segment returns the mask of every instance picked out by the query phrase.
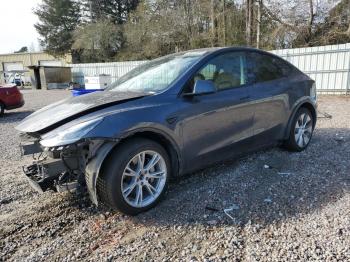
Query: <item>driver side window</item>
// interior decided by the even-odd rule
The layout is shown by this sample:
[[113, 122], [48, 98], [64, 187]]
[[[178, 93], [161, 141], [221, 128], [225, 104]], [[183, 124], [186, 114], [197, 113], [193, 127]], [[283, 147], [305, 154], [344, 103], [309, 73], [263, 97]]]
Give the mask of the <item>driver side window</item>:
[[211, 60], [196, 73], [193, 78], [190, 82], [190, 86], [188, 88], [191, 93], [194, 85], [197, 80], [203, 80], [212, 81], [217, 90], [220, 91], [228, 89], [236, 88], [245, 84], [246, 84], [245, 59], [244, 53], [240, 52], [233, 52], [217, 56]]

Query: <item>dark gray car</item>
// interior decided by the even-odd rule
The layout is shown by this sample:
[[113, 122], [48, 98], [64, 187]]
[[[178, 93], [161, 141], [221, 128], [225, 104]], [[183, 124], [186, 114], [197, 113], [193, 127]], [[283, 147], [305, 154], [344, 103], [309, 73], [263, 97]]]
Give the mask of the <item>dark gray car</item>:
[[298, 151], [304, 150], [310, 142], [316, 121], [316, 91], [314, 81], [287, 62], [277, 56], [258, 50], [246, 48], [216, 48], [195, 50], [174, 54], [151, 61], [131, 71], [109, 87], [105, 91], [64, 100], [39, 110], [22, 121], [16, 128], [22, 133], [22, 151], [24, 155], [35, 154], [36, 158], [33, 165], [23, 168], [31, 184], [39, 191], [53, 189], [57, 191], [73, 190], [79, 185], [86, 185], [92, 201], [97, 205], [101, 203], [125, 213], [133, 215], [153, 207], [163, 196], [170, 178], [188, 173], [216, 162], [235, 157], [262, 147], [277, 145], [284, 145], [291, 150]]

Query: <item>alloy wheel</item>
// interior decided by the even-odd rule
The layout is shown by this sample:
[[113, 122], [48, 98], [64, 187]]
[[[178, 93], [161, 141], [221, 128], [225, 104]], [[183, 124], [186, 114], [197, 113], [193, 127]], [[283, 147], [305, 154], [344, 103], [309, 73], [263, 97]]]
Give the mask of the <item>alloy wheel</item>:
[[126, 166], [122, 174], [121, 187], [124, 200], [130, 205], [137, 208], [145, 207], [151, 204], [159, 197], [163, 190], [166, 183], [167, 175], [167, 167], [164, 159], [158, 152], [147, 150], [139, 153], [132, 158]]
[[311, 117], [306, 113], [302, 113], [296, 122], [295, 127], [295, 133], [294, 135], [296, 144], [301, 148], [303, 148], [307, 146], [310, 141], [312, 135], [313, 129], [313, 125]]

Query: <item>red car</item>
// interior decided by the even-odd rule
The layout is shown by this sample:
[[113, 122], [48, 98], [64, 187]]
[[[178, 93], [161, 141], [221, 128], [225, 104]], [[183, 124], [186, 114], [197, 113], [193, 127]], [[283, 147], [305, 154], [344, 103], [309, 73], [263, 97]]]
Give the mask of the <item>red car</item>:
[[23, 96], [18, 89], [16, 85], [0, 85], [0, 116], [2, 116], [3, 115], [5, 110], [9, 110], [21, 107], [24, 105], [24, 101]]

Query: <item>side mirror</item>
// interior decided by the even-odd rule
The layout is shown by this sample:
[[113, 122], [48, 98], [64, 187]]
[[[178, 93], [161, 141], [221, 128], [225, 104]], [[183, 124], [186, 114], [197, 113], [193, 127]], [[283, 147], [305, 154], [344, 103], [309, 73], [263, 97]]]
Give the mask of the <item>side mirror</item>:
[[193, 91], [193, 95], [200, 95], [214, 93], [217, 91], [215, 86], [213, 82], [209, 80], [197, 80], [195, 83]]

